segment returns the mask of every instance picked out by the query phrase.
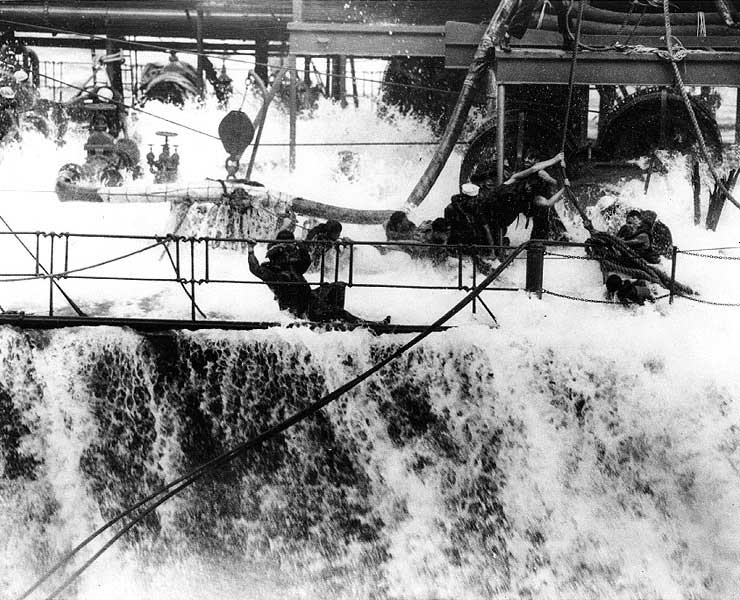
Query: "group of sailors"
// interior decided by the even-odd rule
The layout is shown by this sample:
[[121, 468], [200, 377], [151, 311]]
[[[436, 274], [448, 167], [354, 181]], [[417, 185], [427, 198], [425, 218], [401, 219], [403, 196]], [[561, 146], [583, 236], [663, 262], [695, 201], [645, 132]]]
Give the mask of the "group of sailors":
[[554, 207], [562, 197], [564, 189], [546, 169], [564, 161], [562, 153], [550, 159], [538, 162], [533, 159], [525, 160], [526, 168], [512, 175], [501, 184], [497, 184], [495, 175], [489, 172], [476, 173], [460, 188], [460, 192], [452, 196], [441, 217], [417, 226], [402, 212], [394, 213], [385, 225], [386, 237], [389, 242], [416, 242], [424, 245], [418, 247], [408, 246], [404, 249], [414, 257], [429, 258], [436, 263], [443, 262], [453, 251], [473, 256], [479, 266], [485, 270], [488, 264], [483, 257], [493, 249], [500, 259], [510, 243], [507, 230], [522, 216], [532, 222], [531, 239], [568, 240], [566, 230]]
[[[564, 155], [559, 154], [550, 159], [541, 161], [528, 160], [523, 170], [513, 174], [501, 184], [495, 183], [495, 176], [489, 173], [476, 174], [453, 195], [442, 216], [416, 225], [403, 210], [393, 213], [384, 226], [387, 244], [377, 247], [382, 252], [391, 247], [407, 253], [413, 258], [440, 265], [461, 253], [472, 258], [483, 273], [489, 270], [496, 258], [502, 259], [510, 245], [507, 229], [523, 216], [532, 223], [530, 239], [568, 241], [567, 231], [553, 206], [563, 197], [564, 187], [546, 170], [558, 164], [564, 165]], [[312, 290], [305, 277], [308, 270], [321, 271], [325, 265], [327, 252], [335, 251], [338, 258], [342, 242], [342, 224], [330, 219], [307, 230], [304, 241], [297, 241], [291, 228], [282, 229], [268, 247], [265, 262], [260, 263], [254, 255], [254, 242], [249, 244], [249, 268], [252, 273], [267, 284], [274, 293], [280, 307], [297, 317], [319, 322], [337, 320], [353, 323], [370, 323], [344, 310], [344, 283], [324, 283]], [[630, 210], [626, 215], [626, 221], [615, 236], [638, 257], [651, 264], [659, 264], [662, 257], [670, 258], [673, 247], [671, 232], [652, 210]], [[623, 277], [617, 272], [603, 274], [607, 297], [626, 305], [641, 304], [654, 299], [647, 282]]]

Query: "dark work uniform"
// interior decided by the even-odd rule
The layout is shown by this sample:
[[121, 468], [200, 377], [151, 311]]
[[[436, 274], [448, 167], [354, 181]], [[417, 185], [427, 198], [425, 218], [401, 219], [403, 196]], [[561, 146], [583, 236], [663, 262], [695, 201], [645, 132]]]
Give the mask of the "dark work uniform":
[[273, 292], [281, 310], [287, 310], [297, 318], [304, 318], [308, 316], [312, 298], [311, 288], [303, 276], [288, 268], [281, 267], [271, 262], [260, 264], [254, 255], [250, 253], [248, 259], [250, 272], [267, 284]]
[[481, 243], [486, 244], [488, 241], [480, 241], [479, 222], [481, 224], [479, 210], [479, 198], [465, 195], [466, 194], [456, 194], [451, 199], [451, 201], [444, 210], [444, 217], [447, 221], [450, 227], [450, 235], [448, 241], [448, 245], [471, 245]]

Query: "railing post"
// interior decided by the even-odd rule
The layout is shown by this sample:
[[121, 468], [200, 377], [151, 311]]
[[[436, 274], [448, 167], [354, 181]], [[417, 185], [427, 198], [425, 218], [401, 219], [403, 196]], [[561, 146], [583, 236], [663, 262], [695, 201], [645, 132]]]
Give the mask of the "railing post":
[[335, 261], [334, 278], [334, 282], [337, 283], [339, 276], [339, 254], [340, 252], [339, 247], [339, 243], [335, 242], [334, 248], [335, 252]]
[[348, 285], [350, 288], [353, 284], [353, 275], [354, 253], [354, 243], [350, 241], [349, 248], [349, 264], [348, 281]]
[[191, 293], [191, 320], [194, 321], [196, 320], [196, 312], [195, 289], [195, 241], [194, 237], [190, 237], [190, 257], [191, 271], [190, 275]]
[[36, 241], [35, 264], [35, 276], [38, 277], [40, 273], [40, 236], [41, 236], [40, 232], [36, 232]]
[[[477, 284], [477, 264], [478, 260], [477, 251], [474, 251], [473, 255], [472, 268], [472, 289], [475, 289]], [[476, 302], [477, 296], [474, 296], [472, 302], [472, 313], [476, 315], [477, 309]]]
[[175, 236], [174, 240], [175, 242], [175, 270], [177, 279], [181, 279], [180, 268], [180, 240], [178, 236]]
[[536, 292], [540, 300], [542, 296], [543, 273], [544, 261], [545, 245], [541, 243], [537, 242], [532, 244], [527, 248], [526, 269], [526, 281], [525, 288], [527, 292]]
[[210, 269], [209, 246], [209, 239], [210, 238], [206, 237], [202, 239], [205, 245], [204, 255], [205, 267], [205, 282], [209, 282], [210, 276]]
[[69, 269], [68, 263], [69, 253], [69, 233], [64, 233], [65, 240], [64, 259], [64, 272], [66, 273]]
[[53, 316], [53, 307], [54, 275], [54, 244], [55, 234], [52, 232], [50, 235], [50, 257], [49, 280], [49, 316]]
[[674, 244], [672, 251], [671, 277], [669, 293], [669, 304], [673, 304], [674, 297], [676, 266], [678, 249]]

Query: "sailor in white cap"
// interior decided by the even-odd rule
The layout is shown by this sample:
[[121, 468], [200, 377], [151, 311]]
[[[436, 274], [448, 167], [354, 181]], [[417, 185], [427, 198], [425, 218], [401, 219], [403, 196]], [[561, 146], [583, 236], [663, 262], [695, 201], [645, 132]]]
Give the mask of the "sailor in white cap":
[[479, 186], [470, 182], [467, 182], [461, 186], [461, 190], [464, 195], [473, 197], [477, 196], [480, 190]]

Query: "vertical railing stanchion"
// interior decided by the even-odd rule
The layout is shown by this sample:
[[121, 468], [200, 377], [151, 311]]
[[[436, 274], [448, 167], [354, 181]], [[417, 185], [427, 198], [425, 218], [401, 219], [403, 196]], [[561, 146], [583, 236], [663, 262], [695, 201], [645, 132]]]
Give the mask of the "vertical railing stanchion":
[[324, 282], [325, 261], [326, 249], [324, 246], [320, 246], [321, 251], [320, 268], [320, 275], [319, 284], [323, 284]]
[[181, 279], [180, 268], [180, 238], [176, 236], [174, 239], [175, 243], [175, 267], [176, 277], [178, 280]]
[[337, 283], [339, 279], [339, 259], [340, 247], [339, 242], [335, 242], [334, 245], [335, 262], [334, 275], [334, 283]]
[[543, 273], [545, 245], [538, 241], [533, 243], [527, 248], [526, 263], [526, 279], [525, 288], [527, 292], [536, 292], [538, 298], [542, 299], [543, 277]]
[[53, 296], [54, 286], [54, 240], [55, 236], [53, 232], [50, 235], [50, 266], [48, 276], [49, 274], [49, 316], [53, 316], [53, 302], [54, 300]]
[[[477, 253], [478, 252], [474, 251], [472, 265], [472, 289], [476, 288], [477, 282]], [[472, 302], [472, 313], [475, 314], [477, 309], [476, 302], [476, 298], [474, 295]]]
[[196, 320], [196, 313], [195, 290], [195, 237], [190, 237], [190, 265], [191, 267], [190, 272], [191, 298], [191, 320], [194, 321]]
[[35, 264], [35, 276], [38, 277], [40, 273], [40, 236], [40, 232], [36, 232], [36, 241]]
[[349, 260], [348, 285], [350, 288], [353, 284], [353, 274], [354, 252], [354, 243], [349, 243]]
[[209, 239], [210, 238], [206, 237], [201, 239], [205, 245], [204, 255], [205, 269], [205, 281], [209, 283], [210, 275], [210, 268], [209, 245]]
[[64, 257], [64, 272], [66, 273], [69, 269], [69, 233], [64, 233], [65, 240]]
[[669, 296], [669, 304], [673, 304], [675, 289], [675, 280], [677, 257], [678, 249], [674, 244], [672, 251], [671, 277], [670, 283]]

